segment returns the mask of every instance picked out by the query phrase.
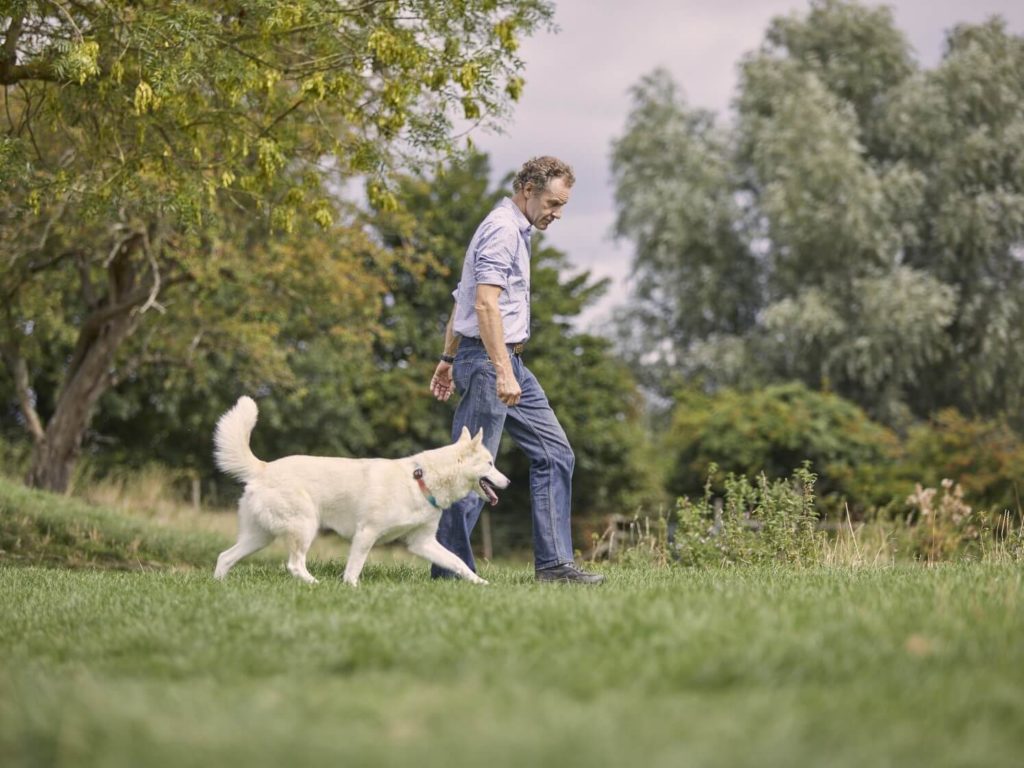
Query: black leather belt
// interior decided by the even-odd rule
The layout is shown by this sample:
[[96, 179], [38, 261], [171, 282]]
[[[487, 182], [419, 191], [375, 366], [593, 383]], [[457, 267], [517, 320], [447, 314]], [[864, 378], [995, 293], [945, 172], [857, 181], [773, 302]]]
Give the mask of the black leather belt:
[[[521, 356], [525, 350], [526, 342], [520, 342], [516, 343], [507, 343], [506, 346], [510, 355], [517, 356]], [[467, 345], [480, 346], [484, 346], [482, 340], [477, 337], [461, 337], [461, 342], [465, 342]]]

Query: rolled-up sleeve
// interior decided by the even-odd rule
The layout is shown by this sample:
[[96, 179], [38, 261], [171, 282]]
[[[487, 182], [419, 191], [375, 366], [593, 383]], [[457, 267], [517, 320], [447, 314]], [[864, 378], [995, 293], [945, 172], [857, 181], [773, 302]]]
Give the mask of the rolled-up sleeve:
[[512, 272], [519, 238], [519, 234], [512, 226], [495, 226], [482, 234], [478, 243], [473, 272], [476, 284], [496, 285], [507, 291], [509, 283], [509, 277]]

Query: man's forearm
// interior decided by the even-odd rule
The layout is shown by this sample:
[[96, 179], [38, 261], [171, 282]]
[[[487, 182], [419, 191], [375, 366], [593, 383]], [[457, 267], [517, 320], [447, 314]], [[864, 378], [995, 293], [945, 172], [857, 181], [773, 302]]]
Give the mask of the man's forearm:
[[454, 357], [458, 348], [460, 337], [454, 331], [454, 321], [457, 308], [457, 304], [453, 309], [446, 325], [444, 339], [444, 346], [443, 355]]
[[499, 307], [495, 304], [478, 300], [475, 307], [480, 330], [481, 338], [491, 360], [500, 370], [511, 371], [511, 363], [504, 337], [503, 323]]

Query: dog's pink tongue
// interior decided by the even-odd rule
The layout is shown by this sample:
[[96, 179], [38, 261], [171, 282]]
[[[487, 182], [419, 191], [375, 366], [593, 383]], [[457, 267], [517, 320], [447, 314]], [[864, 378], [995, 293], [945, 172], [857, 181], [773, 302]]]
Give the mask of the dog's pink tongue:
[[481, 486], [484, 490], [488, 498], [489, 503], [492, 507], [498, 504], [499, 499], [497, 495], [493, 490], [487, 482], [481, 482]]

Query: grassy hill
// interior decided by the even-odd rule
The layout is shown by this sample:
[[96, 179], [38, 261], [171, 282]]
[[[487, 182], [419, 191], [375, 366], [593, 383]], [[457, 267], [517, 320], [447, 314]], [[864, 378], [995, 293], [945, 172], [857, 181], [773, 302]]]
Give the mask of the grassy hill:
[[137, 569], [197, 566], [212, 567], [217, 555], [229, 542], [223, 537], [206, 532], [175, 529], [71, 498], [29, 489], [16, 482], [0, 478], [0, 564], [59, 566], [73, 568]]

